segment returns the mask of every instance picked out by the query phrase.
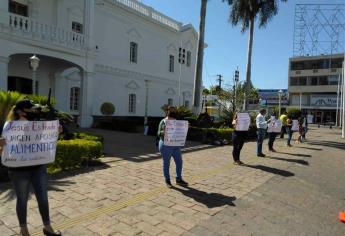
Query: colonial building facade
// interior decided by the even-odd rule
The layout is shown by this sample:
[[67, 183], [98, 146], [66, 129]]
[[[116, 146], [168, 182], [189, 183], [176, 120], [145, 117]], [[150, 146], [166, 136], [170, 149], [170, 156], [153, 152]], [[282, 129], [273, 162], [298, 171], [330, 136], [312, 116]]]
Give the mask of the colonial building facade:
[[[191, 106], [194, 80], [198, 34], [190, 24], [184, 25], [135, 0], [2, 0], [0, 4], [0, 89], [17, 91], [28, 94], [33, 92], [33, 78], [36, 83], [36, 92], [41, 95], [47, 95], [50, 88], [57, 102], [56, 107], [61, 110], [79, 116], [81, 127], [90, 127], [94, 115], [101, 115], [100, 108], [104, 102], [111, 102], [115, 107], [115, 116], [162, 116], [161, 106], [167, 104]], [[30, 68], [29, 59], [34, 54], [40, 59], [39, 66], [35, 72]]]

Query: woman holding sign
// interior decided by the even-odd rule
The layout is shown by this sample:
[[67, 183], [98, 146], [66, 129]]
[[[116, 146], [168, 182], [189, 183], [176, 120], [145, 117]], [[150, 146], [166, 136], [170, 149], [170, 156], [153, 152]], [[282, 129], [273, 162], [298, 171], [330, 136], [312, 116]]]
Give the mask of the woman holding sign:
[[[54, 231], [50, 222], [48, 198], [48, 177], [45, 165], [34, 165], [36, 166], [14, 167], [9, 167], [9, 175], [14, 187], [17, 198], [16, 207], [17, 216], [19, 221], [20, 229], [20, 235], [25, 236], [30, 236], [27, 225], [27, 205], [29, 194], [29, 188], [32, 184], [38, 204], [39, 211], [44, 225], [43, 231], [44, 235], [53, 236], [58, 236], [62, 234], [58, 231]], [[34, 104], [29, 100], [19, 100], [12, 110], [9, 117], [9, 121], [5, 123], [3, 130], [9, 130], [11, 125], [10, 121], [29, 121], [34, 119], [35, 113], [33, 110]], [[3, 138], [0, 142], [0, 148], [2, 149], [6, 144]]]
[[[232, 135], [233, 150], [232, 154], [234, 162], [234, 165], [241, 165], [245, 164], [240, 160], [240, 153], [246, 139], [247, 139], [249, 126], [248, 120], [250, 123], [250, 118], [248, 114], [249, 113], [239, 113], [241, 115], [241, 119], [245, 119], [246, 123], [245, 125], [240, 125], [240, 122], [238, 118], [238, 113], [235, 113], [232, 123], [232, 124], [234, 128]], [[245, 127], [239, 127], [241, 126], [247, 126]]]
[[273, 152], [277, 152], [276, 151], [273, 147], [274, 142], [278, 133], [280, 133], [281, 129], [281, 124], [280, 120], [276, 119], [276, 114], [274, 113], [271, 117], [271, 121], [269, 125], [268, 126], [268, 131], [267, 129], [268, 137], [268, 147], [269, 151]]
[[183, 164], [181, 152], [181, 147], [179, 146], [170, 146], [165, 144], [164, 141], [164, 137], [166, 130], [166, 123], [170, 120], [176, 120], [177, 114], [176, 108], [172, 106], [169, 106], [167, 110], [167, 114], [165, 118], [160, 122], [158, 129], [158, 135], [160, 139], [159, 142], [159, 150], [162, 156], [163, 160], [163, 173], [165, 178], [165, 182], [168, 187], [171, 188], [172, 186], [170, 179], [170, 175], [169, 171], [171, 155], [173, 157], [176, 167], [176, 183], [177, 185], [186, 186], [189, 184], [183, 180], [182, 177], [182, 168]]

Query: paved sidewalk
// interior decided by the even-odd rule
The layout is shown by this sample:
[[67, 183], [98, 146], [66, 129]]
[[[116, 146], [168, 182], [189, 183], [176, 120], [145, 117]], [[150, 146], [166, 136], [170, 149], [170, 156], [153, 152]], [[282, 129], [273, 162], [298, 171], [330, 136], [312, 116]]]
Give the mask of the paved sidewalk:
[[[266, 158], [256, 158], [255, 153], [255, 142], [246, 143], [241, 157], [247, 166], [233, 166], [231, 155], [232, 146], [214, 147], [192, 143], [183, 155], [184, 163], [184, 175], [190, 184], [188, 188], [176, 187], [169, 189], [164, 186], [162, 172], [162, 162], [156, 152], [152, 137], [145, 137], [141, 135], [106, 131], [92, 131], [105, 133], [106, 152], [109, 156], [104, 159], [104, 165], [90, 168], [86, 171], [76, 171], [65, 175], [65, 177], [51, 180], [49, 195], [52, 221], [55, 227], [63, 231], [64, 235], [220, 235], [344, 235], [345, 225], [336, 221], [337, 213], [345, 208], [345, 191], [344, 187], [345, 175], [344, 141], [339, 139], [338, 130], [322, 128], [308, 132], [310, 139], [308, 143], [298, 144], [291, 148], [287, 148], [282, 140], [278, 139], [276, 145], [277, 153], [272, 153]], [[0, 236], [14, 235], [18, 230], [15, 212], [15, 202], [9, 185], [0, 185]], [[28, 219], [30, 230], [35, 235], [41, 235], [41, 222], [34, 198], [29, 203]], [[172, 160], [171, 174], [173, 177], [175, 167]]]

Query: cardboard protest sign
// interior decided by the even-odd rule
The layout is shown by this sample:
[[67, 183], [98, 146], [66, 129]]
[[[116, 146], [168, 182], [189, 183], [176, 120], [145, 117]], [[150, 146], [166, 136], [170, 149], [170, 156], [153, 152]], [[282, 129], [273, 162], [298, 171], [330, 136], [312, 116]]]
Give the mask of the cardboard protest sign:
[[280, 120], [274, 119], [271, 118], [271, 122], [268, 124], [268, 128], [267, 132], [270, 133], [280, 133], [282, 128], [282, 122]]
[[4, 126], [2, 135], [6, 140], [6, 144], [4, 147], [1, 160], [3, 165], [10, 167], [19, 167], [39, 165], [54, 162], [55, 158], [56, 148], [57, 145], [59, 121], [55, 120], [56, 121], [14, 121], [6, 122]]
[[249, 130], [250, 122], [250, 117], [248, 113], [237, 113], [236, 130], [239, 131], [247, 131]]
[[170, 120], [166, 119], [165, 122], [164, 141], [164, 145], [169, 146], [184, 146], [185, 144], [187, 134], [188, 130], [188, 121], [180, 120]]

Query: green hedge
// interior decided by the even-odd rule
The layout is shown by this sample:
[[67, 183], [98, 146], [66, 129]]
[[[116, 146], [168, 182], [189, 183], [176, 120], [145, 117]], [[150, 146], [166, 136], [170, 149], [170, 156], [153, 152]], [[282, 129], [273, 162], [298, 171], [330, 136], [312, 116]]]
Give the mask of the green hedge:
[[188, 139], [191, 140], [195, 141], [204, 142], [207, 136], [207, 133], [210, 132], [214, 132], [220, 137], [223, 139], [225, 139], [230, 142], [231, 142], [233, 129], [231, 128], [203, 128], [191, 127], [188, 132]]
[[73, 133], [74, 138], [77, 139], [82, 139], [92, 141], [101, 142], [103, 145], [103, 141], [104, 141], [102, 136], [87, 134], [89, 133]]
[[[57, 172], [63, 170], [74, 169], [80, 167], [84, 163], [98, 158], [102, 156], [102, 143], [99, 141], [88, 140], [82, 139], [76, 139], [72, 140], [59, 140], [57, 146], [55, 162], [49, 165], [48, 170], [51, 173]], [[87, 136], [90, 138], [90, 135]]]

